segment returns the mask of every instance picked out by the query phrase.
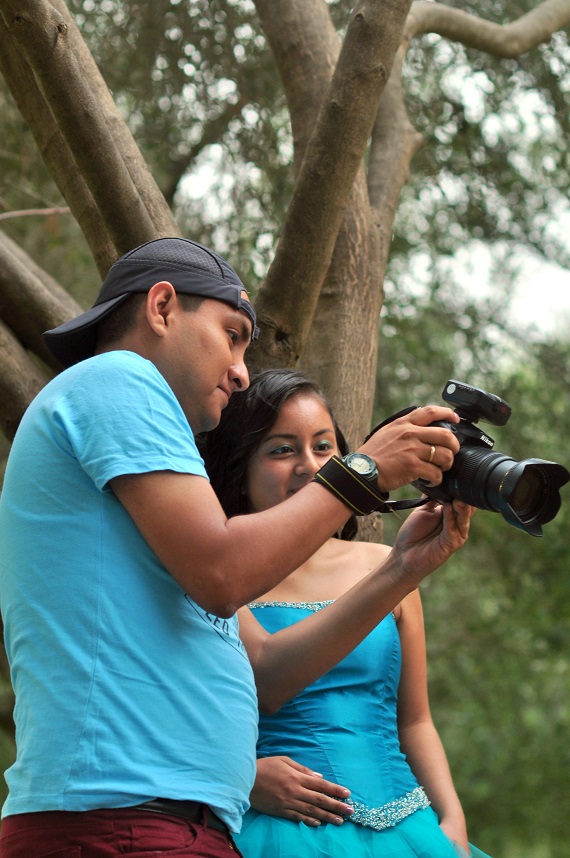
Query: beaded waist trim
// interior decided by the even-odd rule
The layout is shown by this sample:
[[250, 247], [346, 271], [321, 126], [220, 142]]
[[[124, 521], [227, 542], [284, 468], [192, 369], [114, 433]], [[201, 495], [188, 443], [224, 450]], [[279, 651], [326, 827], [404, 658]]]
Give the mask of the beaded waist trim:
[[346, 799], [345, 803], [349, 805], [354, 809], [354, 813], [346, 819], [354, 823], [369, 827], [379, 831], [394, 826], [418, 810], [427, 808], [430, 804], [423, 787], [417, 787], [400, 798], [377, 808], [371, 808], [362, 803], [354, 802], [350, 799]]

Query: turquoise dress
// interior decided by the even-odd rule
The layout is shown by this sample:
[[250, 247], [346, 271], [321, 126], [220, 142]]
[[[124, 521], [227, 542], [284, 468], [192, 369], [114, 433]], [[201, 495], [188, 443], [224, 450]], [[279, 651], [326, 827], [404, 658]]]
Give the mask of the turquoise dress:
[[[439, 827], [437, 818], [400, 749], [397, 726], [397, 694], [401, 665], [400, 639], [394, 616], [390, 613], [348, 657], [271, 716], [261, 715], [257, 757], [285, 755], [321, 774], [326, 779], [350, 788], [354, 815], [340, 826], [325, 824], [315, 827], [259, 813], [252, 809], [245, 815], [242, 832], [235, 840], [246, 858], [457, 858], [468, 854], [449, 840]], [[303, 603], [261, 602], [250, 605], [257, 619], [271, 633], [297, 622], [330, 603]], [[488, 858], [483, 852], [471, 846], [472, 858]]]

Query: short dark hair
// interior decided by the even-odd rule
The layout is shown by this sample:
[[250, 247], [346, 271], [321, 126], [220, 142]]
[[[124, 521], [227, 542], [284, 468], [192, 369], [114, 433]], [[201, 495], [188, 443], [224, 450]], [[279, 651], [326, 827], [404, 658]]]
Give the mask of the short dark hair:
[[[227, 516], [229, 517], [250, 512], [245, 491], [249, 461], [277, 420], [282, 407], [287, 400], [299, 394], [306, 394], [318, 397], [329, 413], [334, 427], [336, 442], [342, 456], [349, 452], [347, 442], [335, 419], [322, 388], [315, 380], [296, 370], [283, 369], [263, 370], [251, 377], [249, 388], [243, 393], [234, 394], [223, 412], [219, 425], [201, 437], [200, 446], [212, 485]], [[341, 536], [345, 539], [353, 539], [357, 532], [356, 519], [352, 517], [344, 526]]]
[[[148, 293], [133, 293], [98, 323], [96, 330], [97, 334], [97, 348], [107, 347], [118, 341], [133, 329], [140, 308], [146, 300]], [[203, 301], [203, 297], [199, 296], [176, 293], [181, 305], [185, 311], [191, 312], [197, 310]]]

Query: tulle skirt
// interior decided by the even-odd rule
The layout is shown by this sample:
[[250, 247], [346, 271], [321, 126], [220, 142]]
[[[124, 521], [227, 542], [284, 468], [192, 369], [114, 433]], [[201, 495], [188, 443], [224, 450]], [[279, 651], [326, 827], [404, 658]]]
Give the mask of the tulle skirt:
[[447, 838], [439, 826], [436, 814], [431, 807], [415, 812], [393, 827], [379, 831], [347, 821], [340, 826], [325, 824], [315, 827], [263, 814], [250, 810], [245, 816], [241, 833], [234, 839], [246, 858], [469, 858], [490, 858], [485, 853], [471, 845], [470, 854]]

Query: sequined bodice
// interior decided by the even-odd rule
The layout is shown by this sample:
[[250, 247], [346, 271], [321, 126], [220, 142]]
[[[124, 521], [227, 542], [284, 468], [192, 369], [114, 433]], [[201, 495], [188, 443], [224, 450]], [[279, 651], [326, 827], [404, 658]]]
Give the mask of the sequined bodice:
[[[328, 673], [311, 685], [272, 716], [261, 715], [258, 756], [286, 755], [322, 774], [327, 779], [349, 787], [355, 812], [352, 820], [378, 828], [387, 827], [417, 809], [427, 806], [428, 802], [400, 750], [397, 727], [397, 693], [401, 664], [400, 640], [394, 616], [390, 613], [354, 651]], [[271, 633], [301, 620], [312, 612], [325, 607], [329, 602], [303, 603], [263, 602], [250, 605], [258, 621]]]

